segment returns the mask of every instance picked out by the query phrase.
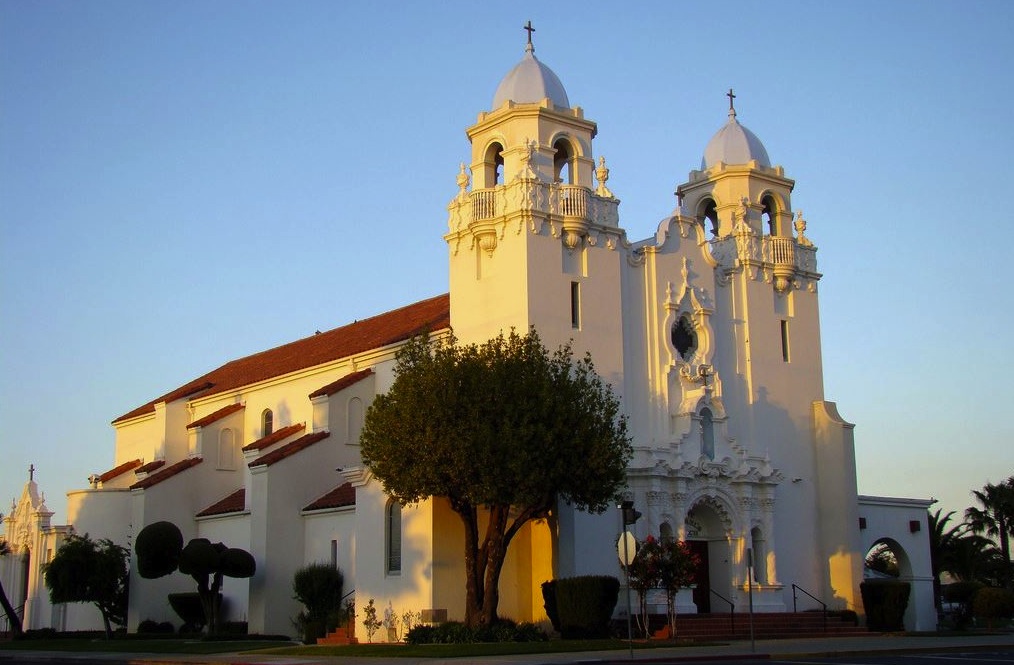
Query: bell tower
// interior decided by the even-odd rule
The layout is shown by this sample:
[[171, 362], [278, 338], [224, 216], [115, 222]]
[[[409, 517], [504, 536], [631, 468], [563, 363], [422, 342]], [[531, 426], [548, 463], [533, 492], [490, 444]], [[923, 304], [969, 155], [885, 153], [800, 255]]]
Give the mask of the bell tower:
[[533, 325], [550, 349], [573, 338], [576, 353], [591, 352], [599, 370], [605, 377], [621, 372], [620, 257], [626, 239], [618, 224], [618, 201], [605, 185], [609, 175], [603, 158], [593, 159], [593, 140], [598, 129], [579, 106], [572, 106], [558, 75], [535, 57], [531, 25], [522, 60], [503, 78], [495, 92], [490, 111], [481, 111], [475, 124], [466, 130], [471, 147], [470, 165], [461, 164], [457, 180], [459, 191], [449, 204], [448, 234], [452, 327], [461, 341], [478, 343], [514, 328], [522, 333]]

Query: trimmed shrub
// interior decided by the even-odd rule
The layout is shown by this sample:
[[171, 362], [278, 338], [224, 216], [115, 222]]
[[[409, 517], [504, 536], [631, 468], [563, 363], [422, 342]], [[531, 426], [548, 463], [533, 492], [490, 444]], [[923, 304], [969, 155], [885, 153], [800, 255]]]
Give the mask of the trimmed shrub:
[[175, 627], [169, 622], [157, 622], [150, 619], [142, 620], [138, 625], [137, 632], [139, 634], [175, 634]]
[[994, 622], [998, 619], [1009, 619], [1014, 616], [1014, 592], [1007, 589], [986, 587], [978, 590], [974, 597], [973, 606], [975, 616], [986, 620], [988, 628], [992, 629]]
[[[206, 624], [206, 618], [200, 596], [197, 592], [182, 592], [168, 594], [168, 600], [170, 605], [186, 626], [194, 632], [200, 632]], [[219, 603], [222, 597], [219, 593]]]
[[541, 587], [544, 600], [544, 608], [551, 623], [553, 628], [556, 632], [560, 632], [560, 622], [556, 596], [556, 580], [551, 580], [542, 583]]
[[942, 588], [943, 601], [958, 606], [953, 615], [955, 627], [959, 629], [964, 629], [971, 623], [973, 612], [973, 603], [977, 592], [985, 586], [981, 583], [973, 581], [951, 583]]
[[610, 576], [582, 576], [556, 580], [556, 599], [561, 634], [564, 639], [609, 638], [609, 623], [618, 599], [618, 594], [620, 586], [617, 578]]
[[452, 644], [486, 642], [523, 642], [548, 641], [548, 636], [539, 627], [531, 623], [516, 624], [508, 619], [499, 619], [491, 625], [473, 630], [460, 622], [446, 622], [437, 626], [421, 624], [415, 626], [408, 631], [406, 638], [407, 644]]
[[908, 603], [910, 592], [910, 584], [906, 582], [900, 582], [892, 580], [871, 580], [861, 583], [860, 588], [867, 619], [867, 627], [872, 631], [891, 632], [904, 631], [904, 616]]

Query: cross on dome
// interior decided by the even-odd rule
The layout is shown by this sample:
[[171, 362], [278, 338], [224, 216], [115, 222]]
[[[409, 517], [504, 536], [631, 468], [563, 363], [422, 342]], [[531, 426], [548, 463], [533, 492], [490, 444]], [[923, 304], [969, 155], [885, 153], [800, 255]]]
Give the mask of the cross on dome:
[[735, 118], [736, 114], [734, 107], [734, 100], [736, 96], [734, 93], [731, 87], [726, 95], [729, 99], [729, 115]]
[[528, 32], [527, 41], [527, 45], [533, 46], [532, 33], [536, 31], [529, 19], [524, 27], [522, 28]]

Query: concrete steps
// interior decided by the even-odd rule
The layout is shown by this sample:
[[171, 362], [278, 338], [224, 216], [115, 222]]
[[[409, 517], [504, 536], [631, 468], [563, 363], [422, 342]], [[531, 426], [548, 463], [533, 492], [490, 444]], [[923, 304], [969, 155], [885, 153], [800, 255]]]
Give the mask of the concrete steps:
[[[852, 620], [846, 620], [836, 615], [829, 615], [825, 620], [822, 612], [802, 612], [798, 613], [757, 613], [752, 616], [754, 637], [759, 639], [844, 636], [868, 634], [865, 627], [856, 626]], [[744, 613], [731, 614], [678, 615], [676, 621], [676, 639], [712, 640], [750, 639], [750, 616]], [[671, 639], [664, 617], [652, 617], [651, 626], [661, 626], [653, 635], [659, 639]]]
[[335, 631], [328, 633], [325, 637], [317, 639], [317, 644], [338, 645], [358, 644], [358, 641], [354, 634], [355, 630], [354, 625], [349, 624], [347, 625], [338, 627]]

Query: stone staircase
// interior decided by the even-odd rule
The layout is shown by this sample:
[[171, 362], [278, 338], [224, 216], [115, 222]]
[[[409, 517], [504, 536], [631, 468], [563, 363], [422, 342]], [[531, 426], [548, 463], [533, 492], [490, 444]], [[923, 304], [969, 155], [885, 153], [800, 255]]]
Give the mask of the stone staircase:
[[[753, 618], [753, 630], [755, 639], [766, 639], [862, 635], [867, 634], [867, 628], [855, 625], [853, 620], [832, 614], [827, 616], [826, 623], [822, 612], [799, 612], [795, 613], [754, 613]], [[746, 613], [733, 614], [694, 614], [678, 615], [676, 621], [677, 639], [689, 639], [701, 641], [716, 640], [744, 640], [750, 638], [750, 616]], [[652, 626], [663, 625], [654, 635], [658, 639], [670, 639], [664, 617], [652, 618]]]
[[350, 623], [343, 626], [337, 627], [335, 631], [328, 633], [325, 637], [317, 639], [317, 644], [338, 645], [358, 644], [358, 640], [355, 636], [355, 628], [354, 624]]

